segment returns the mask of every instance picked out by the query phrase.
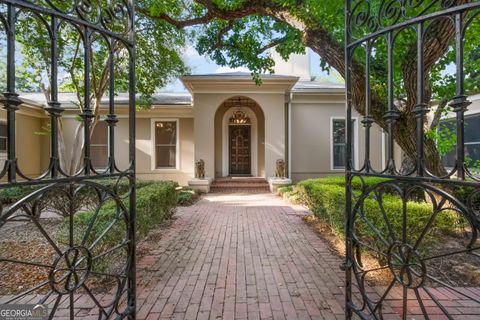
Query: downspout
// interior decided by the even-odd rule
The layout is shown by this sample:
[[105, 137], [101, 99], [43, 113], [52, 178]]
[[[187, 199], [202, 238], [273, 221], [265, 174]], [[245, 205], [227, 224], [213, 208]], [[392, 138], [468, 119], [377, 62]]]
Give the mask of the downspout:
[[381, 130], [381, 146], [382, 144], [381, 153], [381, 157], [382, 157], [381, 161], [382, 165], [381, 169], [384, 170], [382, 169], [386, 168], [386, 155], [385, 144], [386, 140], [385, 137], [385, 133], [383, 129], [379, 129]]
[[292, 179], [291, 170], [292, 172], [291, 158], [292, 160], [291, 154], [292, 156], [291, 147], [291, 110], [292, 104], [293, 94], [290, 90], [289, 97], [289, 99], [287, 107], [287, 112], [288, 136], [287, 141], [288, 139], [287, 145], [288, 143], [288, 157], [287, 155], [288, 161], [288, 178]]

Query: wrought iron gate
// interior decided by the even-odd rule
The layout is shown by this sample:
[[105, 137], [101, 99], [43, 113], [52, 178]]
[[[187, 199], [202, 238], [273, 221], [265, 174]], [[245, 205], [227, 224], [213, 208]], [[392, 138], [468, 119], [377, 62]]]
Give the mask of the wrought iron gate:
[[[132, 0], [92, 1], [84, 0], [68, 2], [52, 0], [37, 1], [21, 0], [0, 0], [0, 30], [5, 40], [1, 44], [6, 50], [6, 88], [0, 102], [6, 115], [6, 159], [0, 174], [0, 190], [22, 195], [11, 203], [2, 202], [0, 217], [0, 234], [5, 235], [20, 225], [28, 229], [33, 242], [17, 241], [14, 233], [0, 245], [0, 270], [4, 278], [6, 270], [14, 270], [13, 274], [31, 278], [21, 287], [13, 287], [9, 295], [0, 295], [0, 304], [47, 304], [49, 318], [60, 316], [74, 318], [98, 315], [98, 319], [135, 317], [135, 81], [134, 6]], [[41, 155], [36, 154], [27, 159], [18, 153], [18, 145], [32, 143], [27, 140], [19, 141], [18, 133], [27, 130], [17, 122], [24, 104], [17, 85], [22, 76], [15, 68], [26, 58], [18, 54], [18, 39], [25, 30], [45, 35], [47, 59], [46, 71], [51, 84], [46, 103], [43, 107], [47, 129], [43, 134], [49, 136], [50, 151], [47, 168], [38, 176], [27, 175], [24, 165], [30, 161], [40, 161]], [[77, 94], [83, 103], [77, 118], [83, 134], [79, 165], [70, 172], [61, 164], [63, 132], [69, 129], [62, 114], [67, 111], [60, 101], [60, 78], [67, 72], [59, 63], [59, 47], [67, 42], [62, 31], [69, 27], [83, 51], [80, 67], [83, 78], [78, 86], [82, 90]], [[93, 94], [93, 55], [99, 48], [97, 41], [103, 41], [109, 67], [106, 72], [105, 91], [108, 95], [99, 110], [94, 110], [92, 101], [97, 98]], [[107, 165], [101, 170], [92, 163], [91, 133], [96, 121], [106, 121], [108, 130]], [[128, 108], [121, 118], [117, 117], [118, 108], [115, 102], [116, 75], [119, 71], [123, 73], [122, 90], [128, 91]], [[115, 150], [117, 124], [128, 128], [128, 137], [121, 138], [129, 144], [128, 152]], [[38, 245], [26, 254], [23, 249], [25, 243]], [[119, 48], [123, 51], [122, 70], [118, 70]], [[70, 124], [74, 123], [75, 116], [70, 115]], [[54, 231], [49, 221], [56, 221]], [[8, 248], [18, 244], [16, 251]]]
[[[480, 2], [457, 0], [448, 1], [346, 0], [345, 7], [347, 112], [346, 227], [346, 318], [379, 319], [387, 318], [420, 319], [473, 319], [479, 316], [465, 306], [480, 308], [480, 297], [479, 282], [470, 276], [480, 273], [480, 242], [478, 235], [480, 228], [480, 184], [478, 167], [472, 158], [476, 147], [467, 145], [465, 130], [472, 130], [465, 124], [467, 108], [471, 103], [464, 81], [472, 79], [472, 74], [466, 74], [467, 63], [478, 62], [480, 41], [469, 33], [479, 29]], [[431, 101], [434, 86], [448, 85], [446, 80], [453, 84], [451, 96], [442, 96], [449, 102], [442, 113], [447, 119], [430, 129], [431, 121], [438, 121], [440, 114], [435, 113], [435, 103]], [[365, 142], [360, 166], [356, 168], [352, 155], [354, 145], [352, 120], [357, 112], [361, 115]], [[453, 150], [447, 155], [440, 145], [446, 137], [439, 134], [448, 127]], [[382, 129], [384, 134], [385, 159], [378, 159], [378, 133]], [[433, 80], [434, 71], [441, 76]], [[448, 55], [453, 62], [445, 63]]]

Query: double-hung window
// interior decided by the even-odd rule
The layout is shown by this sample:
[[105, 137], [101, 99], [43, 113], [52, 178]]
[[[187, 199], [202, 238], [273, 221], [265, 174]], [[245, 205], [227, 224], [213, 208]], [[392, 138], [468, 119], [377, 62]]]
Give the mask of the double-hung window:
[[473, 116], [467, 116], [465, 120], [465, 136], [464, 134], [465, 142], [465, 159], [467, 166], [472, 167], [478, 168], [478, 161], [480, 161], [480, 126], [478, 125], [480, 120], [480, 115]]
[[171, 120], [167, 121], [155, 121], [154, 125], [155, 153], [155, 169], [176, 169], [178, 164], [177, 162], [178, 150], [177, 151], [178, 143], [177, 139], [178, 135], [178, 122], [175, 120]]
[[106, 168], [108, 164], [108, 124], [104, 121], [98, 121], [95, 126], [91, 136], [90, 143], [90, 156], [91, 162], [94, 168]]
[[[480, 159], [480, 127], [478, 124], [480, 120], [480, 115], [465, 116], [464, 135], [464, 152], [466, 166], [473, 167]], [[441, 121], [438, 130], [438, 139], [442, 139], [447, 140], [456, 138], [456, 123], [455, 119], [446, 119]], [[442, 158], [443, 165], [447, 168], [452, 168], [455, 166], [456, 158], [456, 151], [454, 146], [452, 146], [449, 151]]]
[[[334, 118], [332, 119], [331, 128], [332, 132], [331, 133], [331, 155], [332, 153], [331, 161], [332, 161], [331, 165], [332, 169], [345, 169], [346, 151], [346, 119]], [[354, 149], [352, 143], [352, 155], [353, 163], [355, 163], [355, 154]], [[352, 122], [353, 131], [355, 132], [355, 119], [353, 119]], [[354, 135], [352, 137], [354, 142], [355, 140]]]
[[0, 123], [0, 154], [6, 154], [7, 152], [7, 124], [5, 123]]

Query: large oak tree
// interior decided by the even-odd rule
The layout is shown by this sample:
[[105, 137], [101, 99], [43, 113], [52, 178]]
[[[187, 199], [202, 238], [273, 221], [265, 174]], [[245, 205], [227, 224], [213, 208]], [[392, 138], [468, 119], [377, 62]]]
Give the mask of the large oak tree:
[[[340, 0], [190, 0], [151, 0], [137, 5], [137, 10], [152, 19], [165, 21], [178, 28], [190, 30], [196, 41], [196, 47], [199, 53], [208, 55], [218, 64], [232, 67], [247, 66], [257, 78], [259, 74], [272, 71], [274, 63], [269, 53], [273, 47], [285, 60], [291, 53], [302, 53], [307, 46], [321, 57], [321, 67], [327, 70], [332, 68], [345, 76], [344, 39], [344, 2]], [[416, 105], [417, 75], [416, 59], [417, 53], [416, 38], [408, 30], [397, 37], [395, 51], [395, 77], [397, 105], [401, 106], [394, 132], [394, 139], [410, 158], [414, 158], [416, 153], [415, 146], [415, 115], [413, 111]], [[425, 122], [425, 130], [434, 129], [447, 103], [453, 96], [452, 85], [454, 78], [445, 76], [445, 70], [454, 59], [454, 50], [451, 50], [454, 37], [454, 25], [448, 19], [439, 19], [432, 22], [426, 30], [424, 60], [426, 79], [424, 103], [431, 104], [432, 99], [439, 99], [441, 108], [436, 113], [431, 127]], [[379, 41], [372, 62], [372, 118], [381, 128], [386, 128], [387, 124], [383, 116], [386, 109], [386, 78], [387, 70], [385, 44]], [[466, 63], [467, 87], [472, 92], [478, 89], [479, 50], [474, 40], [480, 30], [478, 21], [474, 21], [470, 29], [478, 31], [466, 33], [466, 56], [470, 61]], [[360, 52], [354, 56], [352, 64], [353, 77], [352, 90], [354, 107], [361, 115], [365, 115], [365, 84], [364, 61]], [[425, 138], [425, 155], [429, 169], [434, 173], [441, 176], [445, 173], [435, 141], [435, 135], [427, 134]], [[455, 0], [450, 5], [465, 3], [469, 0]], [[375, 3], [381, 1], [371, 1], [375, 9]], [[439, 9], [434, 5], [430, 10]]]
[[[101, 100], [108, 96], [110, 73], [110, 66], [114, 64], [115, 82], [115, 94], [128, 91], [129, 85], [128, 49], [118, 43], [112, 47], [114, 59], [110, 59], [109, 46], [105, 39], [97, 33], [91, 33], [90, 38], [92, 44], [88, 49], [90, 53], [90, 72], [91, 94], [88, 98], [84, 96], [84, 65], [85, 49], [83, 45], [82, 36], [77, 29], [67, 23], [63, 23], [59, 26], [58, 45], [58, 79], [59, 92], [72, 92], [77, 95], [73, 103], [81, 114], [87, 103], [92, 107], [94, 117], [90, 127], [90, 135], [100, 119]], [[139, 107], [149, 107], [152, 95], [169, 82], [188, 71], [181, 57], [187, 34], [164, 20], [151, 19], [140, 13], [136, 17], [135, 25], [136, 31], [136, 88], [138, 95], [137, 103]], [[42, 92], [47, 102], [51, 99], [51, 40], [44, 21], [32, 12], [24, 10], [17, 16], [16, 49], [16, 92]], [[60, 164], [63, 169], [72, 174], [80, 168], [82, 159], [84, 122], [78, 119], [73, 142], [67, 143], [64, 139], [64, 121], [60, 117], [59, 130], [59, 148]], [[0, 92], [5, 92], [6, 74], [6, 34], [2, 24], [0, 24]], [[6, 6], [0, 5], [0, 14], [6, 15]], [[50, 134], [47, 126], [41, 134]], [[104, 1], [94, 5], [107, 5]], [[46, 23], [51, 22], [47, 16]], [[142, 1], [135, 2], [141, 5]]]

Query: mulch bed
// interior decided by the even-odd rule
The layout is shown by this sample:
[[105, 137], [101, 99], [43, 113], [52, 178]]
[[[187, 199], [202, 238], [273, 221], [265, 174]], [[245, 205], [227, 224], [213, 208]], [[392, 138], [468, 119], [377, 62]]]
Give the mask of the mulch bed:
[[[0, 257], [12, 260], [24, 261], [51, 266], [58, 255], [50, 244], [46, 241], [44, 236], [39, 232], [37, 227], [32, 222], [16, 222], [3, 226], [0, 235]], [[6, 261], [0, 263], [0, 295], [15, 295], [26, 291], [48, 280], [50, 268], [29, 265]], [[151, 231], [145, 238], [138, 242], [137, 247], [137, 261], [147, 254], [152, 250], [156, 248], [158, 242], [162, 237], [176, 218], [174, 217], [163, 222]], [[101, 293], [109, 292], [115, 284], [112, 278], [95, 276], [86, 282], [87, 286], [94, 292]], [[42, 219], [41, 223], [51, 238], [55, 238], [55, 235], [62, 220], [60, 219]], [[50, 284], [46, 284], [31, 293], [44, 294], [50, 290]], [[124, 260], [124, 256], [118, 258]]]
[[[480, 249], [474, 251], [477, 255], [461, 253], [437, 258], [426, 262], [427, 271], [429, 275], [453, 287], [480, 287]], [[345, 258], [345, 242], [335, 234], [327, 223], [313, 215], [310, 215], [303, 218], [306, 224], [310, 226], [312, 230], [329, 243], [332, 252], [341, 257]], [[442, 236], [442, 242], [435, 246], [430, 252], [429, 256], [434, 256], [450, 252], [465, 250], [466, 244], [470, 239], [464, 235], [459, 234], [451, 235], [446, 234]], [[383, 269], [385, 270], [369, 273], [368, 281], [371, 285], [380, 286], [388, 285], [392, 281], [392, 276], [389, 269]], [[377, 260], [373, 257], [363, 255], [363, 262], [366, 269], [372, 269], [379, 266]], [[427, 280], [427, 285], [434, 287], [443, 285], [435, 281]], [[473, 248], [480, 248], [480, 241], [477, 241]]]
[[[16, 263], [0, 262], [0, 294], [16, 294], [33, 287], [47, 280], [50, 268], [48, 268]], [[30, 240], [10, 241], [8, 240], [0, 241], [0, 256], [15, 260], [33, 262], [48, 265], [52, 264], [53, 258], [56, 254], [51, 246], [39, 240], [32, 239]], [[49, 289], [45, 286], [39, 289], [40, 292]]]

